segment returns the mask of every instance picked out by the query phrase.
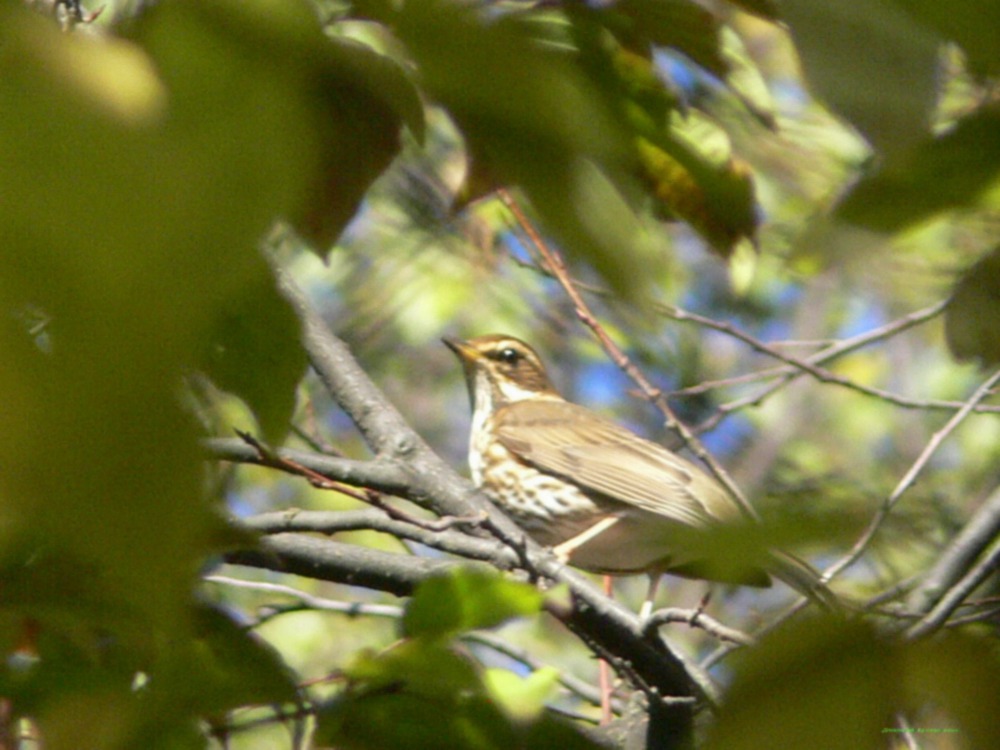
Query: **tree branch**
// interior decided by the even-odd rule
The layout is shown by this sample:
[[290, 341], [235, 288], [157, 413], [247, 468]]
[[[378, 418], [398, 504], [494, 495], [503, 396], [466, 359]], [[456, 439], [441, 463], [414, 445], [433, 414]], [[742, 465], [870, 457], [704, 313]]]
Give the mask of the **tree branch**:
[[291, 510], [266, 513], [241, 520], [240, 524], [251, 530], [271, 534], [295, 532], [312, 532], [326, 534], [358, 530], [372, 530], [386, 533], [469, 559], [487, 561], [502, 569], [514, 569], [521, 561], [513, 550], [493, 540], [469, 535], [457, 530], [435, 530], [389, 517], [383, 511], [372, 509], [349, 511], [303, 511]]
[[[406, 464], [393, 459], [378, 458], [371, 460], [358, 460], [327, 456], [317, 453], [283, 448], [274, 451], [277, 456], [291, 460], [331, 479], [358, 487], [365, 487], [389, 494], [404, 497], [412, 490], [412, 482]], [[255, 449], [243, 440], [232, 438], [214, 438], [203, 440], [202, 445], [212, 458], [225, 461], [261, 465], [268, 465], [266, 459]]]
[[[704, 700], [715, 703], [715, 688], [705, 673], [676, 653], [662, 639], [643, 637], [637, 617], [603, 595], [593, 584], [542, 549], [441, 460], [411, 428], [360, 367], [344, 343], [335, 337], [284, 270], [275, 268], [279, 288], [303, 321], [302, 341], [318, 374], [336, 401], [352, 419], [377, 457], [368, 462], [291, 452], [284, 454], [310, 469], [362, 487], [370, 487], [407, 498], [446, 517], [470, 517], [482, 514], [481, 528], [507, 549], [499, 558], [490, 557], [502, 567], [517, 565], [534, 576], [568, 584], [573, 599], [570, 609], [550, 605], [549, 610], [631, 682], [649, 695], [651, 723], [660, 731], [669, 724], [664, 747], [685, 747], [691, 739], [695, 703]], [[308, 535], [285, 532], [263, 538], [258, 549], [233, 552], [225, 558], [230, 562], [367, 587], [406, 596], [425, 578], [449, 569], [460, 563], [366, 549]], [[262, 463], [252, 447], [215, 439], [205, 444], [210, 453], [226, 460]], [[407, 528], [405, 533], [417, 536], [419, 527]]]
[[913, 589], [907, 600], [907, 609], [916, 612], [928, 612], [948, 590], [957, 583], [992, 541], [1000, 535], [1000, 488], [997, 488], [941, 555], [919, 585]]
[[956, 413], [947, 421], [943, 427], [934, 433], [918, 457], [907, 471], [848, 553], [824, 571], [822, 580], [827, 583], [860, 558], [889, 514], [896, 504], [926, 466], [930, 459], [944, 441], [975, 408], [983, 399], [990, 395], [994, 387], [1000, 380], [1000, 370], [997, 370], [979, 386]]

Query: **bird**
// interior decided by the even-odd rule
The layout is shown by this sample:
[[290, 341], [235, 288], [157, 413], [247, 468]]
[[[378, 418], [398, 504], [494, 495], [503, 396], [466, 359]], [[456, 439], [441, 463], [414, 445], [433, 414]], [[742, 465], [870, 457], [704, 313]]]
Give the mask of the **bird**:
[[663, 574], [758, 587], [770, 587], [773, 574], [827, 609], [837, 608], [836, 598], [820, 581], [818, 573], [802, 560], [778, 550], [766, 552], [764, 565], [719, 565], [707, 551], [711, 530], [757, 522], [722, 485], [690, 461], [583, 406], [565, 400], [555, 388], [539, 355], [527, 343], [506, 334], [493, 334], [462, 340], [445, 336], [442, 342], [456, 354], [462, 365], [473, 412], [469, 442], [469, 465], [474, 483], [531, 538], [552, 550], [561, 561], [586, 571], [615, 576], [649, 574], [650, 588], [641, 615], [649, 615], [657, 583]]

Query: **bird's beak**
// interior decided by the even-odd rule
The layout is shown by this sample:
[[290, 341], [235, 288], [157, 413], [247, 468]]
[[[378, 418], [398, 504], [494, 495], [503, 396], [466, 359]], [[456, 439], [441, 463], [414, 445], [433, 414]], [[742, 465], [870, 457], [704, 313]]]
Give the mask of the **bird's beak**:
[[457, 355], [461, 363], [466, 383], [472, 409], [475, 410], [475, 393], [478, 363], [484, 360], [482, 353], [465, 341], [451, 337], [443, 337], [442, 342]]
[[442, 342], [458, 356], [463, 363], [471, 364], [482, 358], [482, 354], [477, 350], [464, 341], [453, 337], [443, 337]]

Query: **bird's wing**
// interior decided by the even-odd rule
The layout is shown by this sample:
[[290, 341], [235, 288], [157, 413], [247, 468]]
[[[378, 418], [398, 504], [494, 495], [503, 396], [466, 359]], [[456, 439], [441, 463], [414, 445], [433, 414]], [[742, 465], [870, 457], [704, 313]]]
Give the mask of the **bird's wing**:
[[702, 527], [715, 521], [740, 520], [743, 513], [719, 485], [694, 465], [655, 443], [644, 439], [580, 406], [565, 401], [533, 400], [512, 403], [497, 411], [494, 425], [499, 441], [509, 450], [532, 465], [613, 500], [637, 507], [691, 527]]

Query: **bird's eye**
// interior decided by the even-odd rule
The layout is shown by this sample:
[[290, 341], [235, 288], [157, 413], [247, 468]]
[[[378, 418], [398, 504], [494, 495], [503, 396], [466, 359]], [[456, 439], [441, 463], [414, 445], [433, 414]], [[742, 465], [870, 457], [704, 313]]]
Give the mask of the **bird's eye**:
[[502, 349], [497, 353], [497, 359], [506, 364], [516, 364], [522, 357], [521, 353], [515, 349], [510, 347]]

